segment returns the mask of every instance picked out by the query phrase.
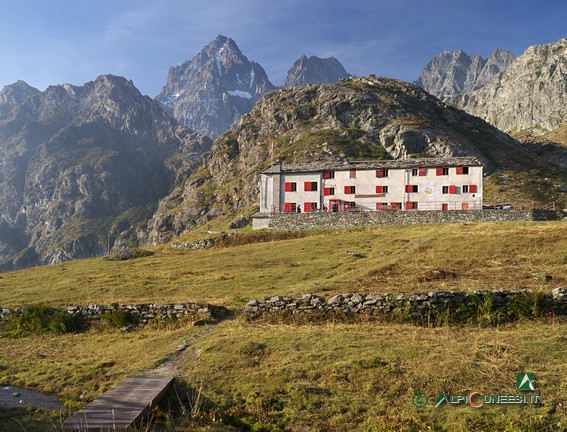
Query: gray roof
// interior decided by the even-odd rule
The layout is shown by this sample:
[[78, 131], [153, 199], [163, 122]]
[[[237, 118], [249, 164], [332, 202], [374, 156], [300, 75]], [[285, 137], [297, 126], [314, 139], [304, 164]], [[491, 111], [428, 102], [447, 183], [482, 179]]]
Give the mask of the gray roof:
[[463, 157], [452, 157], [448, 158], [444, 157], [432, 158], [415, 158], [396, 160], [345, 161], [346, 162], [316, 162], [297, 164], [281, 164], [277, 163], [262, 171], [263, 174], [273, 174], [285, 172], [309, 172], [349, 170], [354, 169], [360, 170], [383, 169], [429, 168], [440, 167], [471, 166], [480, 166], [484, 165], [475, 157], [471, 156], [465, 156]]

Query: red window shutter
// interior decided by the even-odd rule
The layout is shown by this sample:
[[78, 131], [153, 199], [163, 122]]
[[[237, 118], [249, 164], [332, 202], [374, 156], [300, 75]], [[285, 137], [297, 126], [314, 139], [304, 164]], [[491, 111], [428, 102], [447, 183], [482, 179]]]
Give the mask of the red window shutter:
[[477, 191], [477, 185], [469, 185], [469, 193], [476, 193]]
[[448, 203], [442, 203], [442, 210], [448, 210]]
[[284, 186], [284, 190], [287, 192], [290, 192], [291, 190], [291, 182], [285, 182]]
[[383, 193], [383, 186], [376, 186], [376, 193], [379, 194]]
[[382, 169], [378, 169], [377, 171], [376, 169], [376, 177], [378, 178], [382, 178], [384, 173], [383, 174], [383, 170]]
[[407, 193], [411, 193], [413, 189], [413, 186], [411, 185], [406, 185], [405, 188], [405, 192]]
[[323, 179], [329, 179], [330, 177], [330, 175], [329, 171], [323, 171], [322, 176]]
[[351, 186], [344, 186], [344, 194], [350, 194], [351, 192]]
[[311, 182], [304, 182], [304, 191], [311, 191]]
[[288, 202], [284, 203], [284, 212], [291, 212], [291, 203], [286, 203]]
[[419, 176], [426, 176], [426, 168], [419, 168], [419, 173], [418, 171]]
[[464, 210], [469, 210], [469, 203], [465, 202], [464, 201], [461, 205], [461, 209]]
[[463, 174], [463, 167], [461, 166], [457, 166], [456, 169], [456, 174], [461, 175]]
[[443, 174], [443, 168], [441, 167], [437, 167], [436, 170], [436, 175], [438, 176], [442, 176]]
[[304, 205], [304, 212], [311, 212], [311, 203], [309, 202], [305, 202]]
[[456, 186], [454, 185], [450, 185], [449, 188], [449, 194], [455, 194], [457, 193]]
[[324, 188], [324, 195], [326, 196], [330, 195], [330, 188], [326, 187], [328, 188]]

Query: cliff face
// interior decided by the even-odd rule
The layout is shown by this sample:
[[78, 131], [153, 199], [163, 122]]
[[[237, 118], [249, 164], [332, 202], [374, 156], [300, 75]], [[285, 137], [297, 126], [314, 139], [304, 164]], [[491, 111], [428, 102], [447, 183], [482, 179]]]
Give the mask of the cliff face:
[[184, 189], [176, 189], [173, 194], [161, 201], [158, 210], [148, 225], [149, 241], [155, 243], [166, 241], [192, 227], [205, 224], [212, 220], [230, 222], [255, 211], [258, 199], [257, 173], [275, 161], [300, 162], [319, 160], [339, 161], [348, 159], [403, 158], [413, 156], [444, 156], [474, 155], [485, 163], [487, 173], [498, 172], [505, 169], [524, 170], [532, 163], [537, 165], [531, 156], [521, 149], [513, 139], [480, 119], [450, 107], [416, 86], [399, 81], [373, 77], [361, 78], [350, 78], [337, 83], [316, 85], [272, 92], [261, 100], [250, 114], [246, 115], [236, 127], [222, 135], [215, 141], [205, 163], [187, 182]]
[[234, 125], [242, 115], [248, 113], [262, 96], [275, 88], [269, 81], [263, 68], [258, 64], [247, 59], [232, 39], [220, 35], [190, 60], [177, 67], [170, 68], [166, 84], [156, 99], [168, 113], [180, 123], [206, 135], [214, 138]]
[[200, 155], [210, 147], [211, 141], [179, 125], [165, 114], [154, 101], [141, 95], [131, 82], [119, 77], [101, 76], [97, 80], [78, 87], [68, 85], [49, 87], [45, 92], [31, 91], [19, 98], [11, 98], [9, 108], [0, 121], [0, 234], [0, 269], [5, 270], [35, 264], [51, 263], [100, 254], [109, 247], [137, 242], [136, 231], [153, 212], [159, 199], [169, 193], [201, 160]]
[[507, 68], [516, 58], [512, 53], [496, 48], [487, 59], [483, 59], [480, 55], [474, 54], [470, 56], [462, 51], [451, 52], [445, 51], [437, 55], [425, 66], [415, 84], [432, 94], [442, 99], [470, 92], [484, 86], [489, 82], [499, 73]]
[[530, 47], [502, 73], [483, 88], [451, 100], [453, 104], [474, 115], [481, 117], [502, 130], [508, 131], [517, 130], [533, 130], [537, 133], [552, 131], [566, 124], [567, 112], [567, 37], [551, 44]]
[[339, 61], [335, 57], [325, 58], [320, 58], [315, 56], [307, 57], [303, 54], [294, 64], [290, 69], [281, 87], [286, 88], [297, 86], [301, 86], [324, 83], [336, 82], [342, 79], [350, 76]]

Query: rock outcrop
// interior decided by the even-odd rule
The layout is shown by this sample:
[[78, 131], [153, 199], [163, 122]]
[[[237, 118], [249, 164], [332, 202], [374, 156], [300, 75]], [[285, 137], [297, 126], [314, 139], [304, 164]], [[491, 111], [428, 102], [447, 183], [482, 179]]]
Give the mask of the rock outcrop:
[[552, 131], [567, 124], [567, 37], [554, 43], [530, 47], [502, 73], [483, 88], [450, 100], [454, 105], [472, 114], [480, 117], [504, 131], [530, 130], [536, 134], [541, 134]]
[[499, 73], [507, 68], [516, 58], [512, 53], [496, 48], [487, 59], [483, 59], [479, 54], [468, 55], [462, 51], [445, 51], [435, 56], [425, 67], [415, 84], [432, 94], [442, 99], [470, 92], [483, 87], [487, 84]]
[[182, 181], [201, 160], [201, 154], [210, 148], [211, 141], [179, 125], [162, 111], [158, 104], [149, 97], [142, 96], [132, 83], [123, 78], [107, 75], [79, 87], [69, 85], [53, 86], [40, 93], [21, 82], [4, 89], [1, 94], [2, 107], [11, 106], [0, 119], [0, 269], [5, 270], [36, 264], [44, 264], [97, 255], [112, 247], [136, 242], [136, 232], [154, 212], [158, 201]]
[[170, 68], [166, 84], [156, 99], [168, 113], [180, 123], [213, 138], [230, 128], [245, 114], [251, 111], [258, 100], [266, 93], [276, 88], [268, 80], [264, 70], [259, 64], [247, 59], [232, 39], [220, 35], [190, 60], [178, 66]]
[[342, 79], [350, 76], [339, 61], [335, 57], [325, 58], [320, 58], [315, 56], [307, 57], [303, 54], [293, 65], [288, 72], [286, 78], [281, 86], [283, 88], [287, 88], [295, 86], [302, 86], [315, 84], [336, 82]]

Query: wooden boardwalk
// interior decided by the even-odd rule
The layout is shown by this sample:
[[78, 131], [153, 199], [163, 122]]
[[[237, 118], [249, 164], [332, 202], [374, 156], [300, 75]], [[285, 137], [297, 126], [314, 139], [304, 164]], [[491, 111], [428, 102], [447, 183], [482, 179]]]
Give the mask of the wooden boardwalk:
[[75, 430], [84, 431], [93, 430], [102, 431], [126, 429], [137, 421], [146, 411], [150, 407], [156, 404], [165, 394], [173, 382], [174, 377], [148, 376], [134, 376], [127, 378], [115, 387], [108, 391], [63, 422], [62, 426], [64, 430]]

